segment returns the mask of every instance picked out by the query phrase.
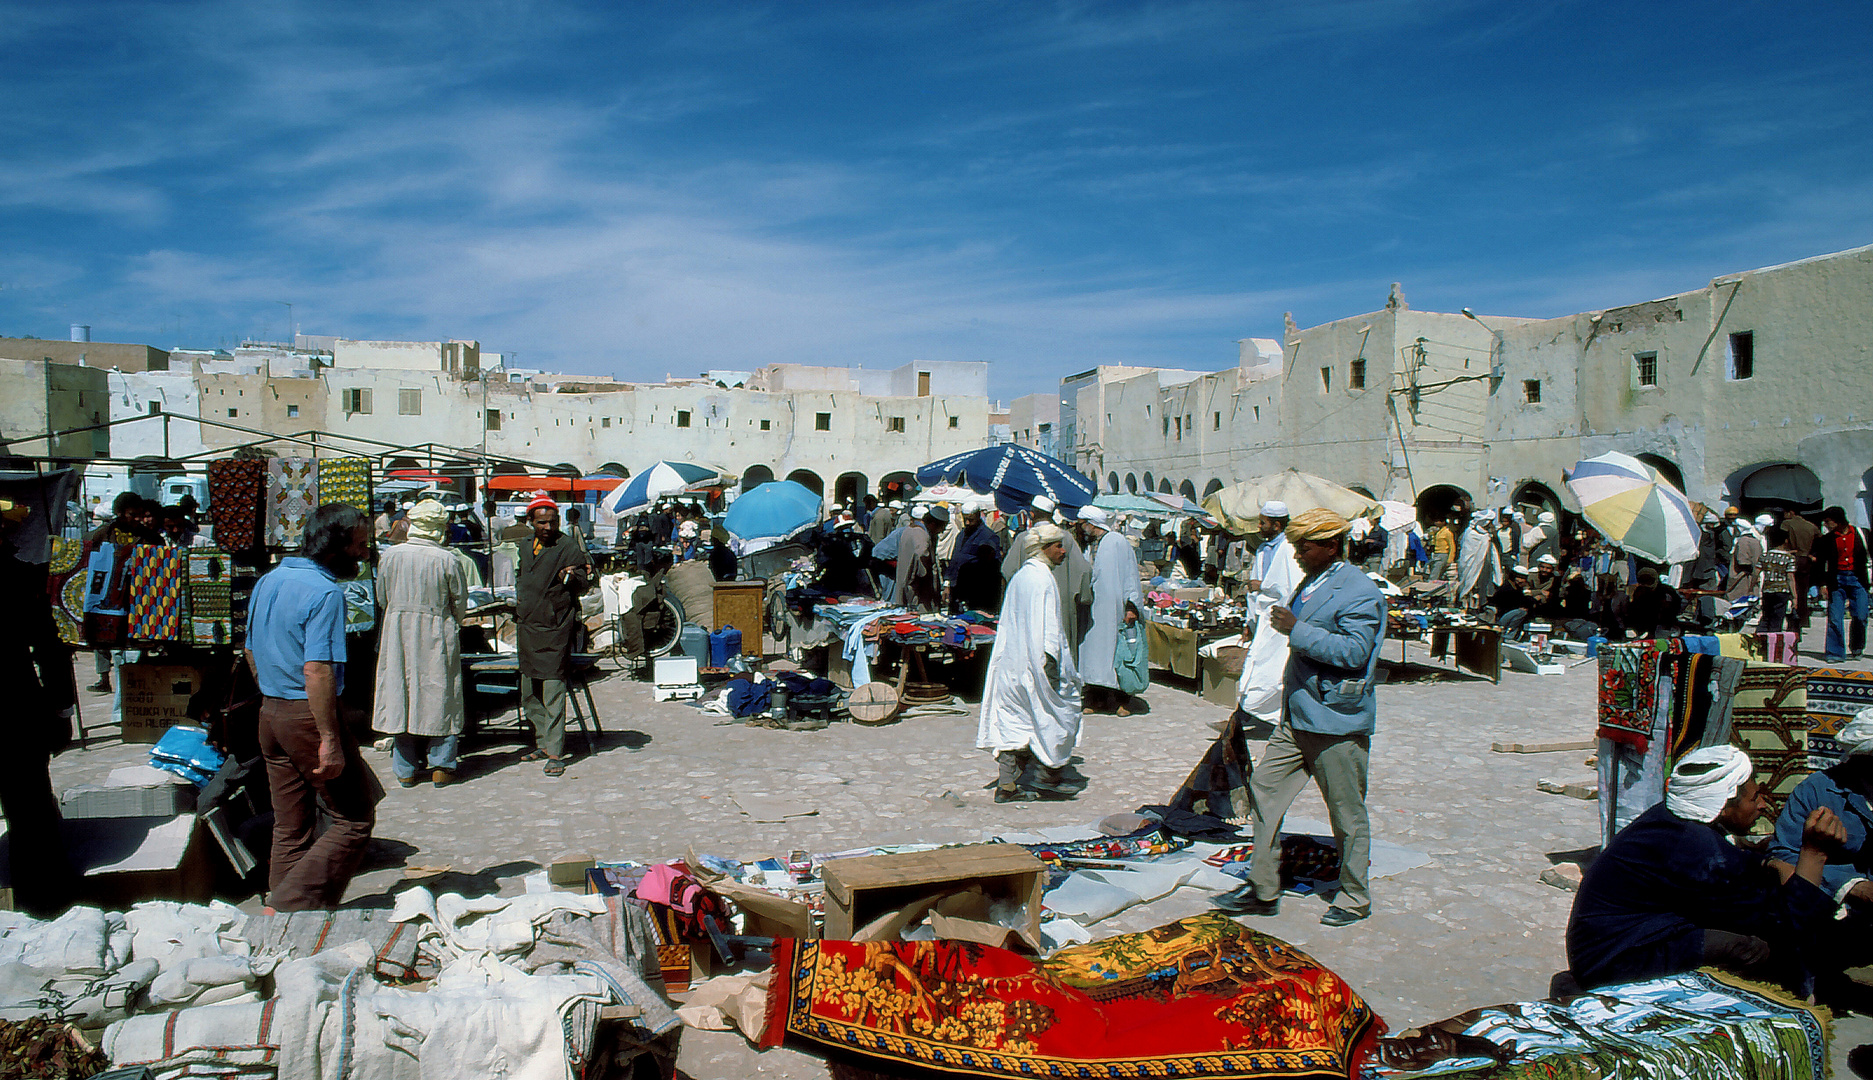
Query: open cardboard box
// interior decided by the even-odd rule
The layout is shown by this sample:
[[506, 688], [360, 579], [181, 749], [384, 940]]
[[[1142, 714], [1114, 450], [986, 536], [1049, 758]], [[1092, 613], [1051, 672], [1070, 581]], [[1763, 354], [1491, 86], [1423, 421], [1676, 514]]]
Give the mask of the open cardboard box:
[[[1046, 871], [1040, 860], [1023, 848], [1010, 844], [979, 844], [906, 853], [833, 860], [821, 867], [826, 889], [824, 938], [839, 940], [892, 940], [917, 916], [936, 907], [945, 896], [977, 889], [990, 902], [1012, 902], [1026, 910], [1021, 933], [1035, 944], [1041, 940], [1039, 926]], [[945, 912], [948, 917], [968, 918], [972, 909], [955, 909]], [[861, 929], [873, 936], [860, 938]]]

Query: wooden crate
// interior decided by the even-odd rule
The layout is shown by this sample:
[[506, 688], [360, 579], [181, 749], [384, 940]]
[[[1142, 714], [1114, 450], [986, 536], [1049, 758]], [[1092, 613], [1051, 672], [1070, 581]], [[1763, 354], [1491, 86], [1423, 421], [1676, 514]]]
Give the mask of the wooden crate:
[[742, 634], [742, 655], [758, 657], [762, 655], [762, 637], [766, 596], [766, 583], [759, 581], [723, 581], [715, 583], [712, 631], [720, 630], [725, 626], [732, 626]]
[[918, 852], [839, 859], [825, 863], [822, 869], [826, 899], [823, 938], [849, 941], [856, 930], [875, 919], [931, 894], [980, 884], [991, 897], [1009, 897], [1026, 904], [1028, 935], [1040, 941], [1039, 922], [1047, 871], [1039, 859], [1020, 846], [1012, 844], [979, 844]]

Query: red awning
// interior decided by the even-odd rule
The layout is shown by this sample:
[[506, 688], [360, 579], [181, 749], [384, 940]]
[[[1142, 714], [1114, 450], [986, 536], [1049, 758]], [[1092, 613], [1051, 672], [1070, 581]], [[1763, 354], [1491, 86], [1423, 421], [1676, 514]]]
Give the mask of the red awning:
[[483, 486], [485, 490], [500, 491], [529, 491], [542, 490], [550, 492], [564, 492], [573, 490], [573, 478], [558, 476], [497, 475], [489, 479]]
[[423, 469], [399, 469], [388, 471], [386, 475], [392, 479], [397, 479], [436, 483], [453, 483], [453, 478]]

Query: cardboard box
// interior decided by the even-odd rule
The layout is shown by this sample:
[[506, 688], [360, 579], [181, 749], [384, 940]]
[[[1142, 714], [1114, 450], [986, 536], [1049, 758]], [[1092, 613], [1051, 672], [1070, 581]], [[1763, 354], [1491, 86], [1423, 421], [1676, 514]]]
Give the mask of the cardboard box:
[[1239, 676], [1224, 673], [1225, 667], [1222, 660], [1216, 657], [1199, 656], [1200, 694], [1204, 700], [1233, 709], [1237, 704], [1239, 693]]
[[122, 818], [74, 819], [64, 823], [64, 834], [73, 863], [83, 871], [79, 890], [82, 901], [109, 908], [125, 908], [139, 901], [161, 899], [205, 904], [213, 895], [214, 869], [211, 853], [213, 843], [197, 816], [188, 814], [170, 818]]
[[120, 678], [122, 738], [125, 743], [156, 743], [173, 724], [188, 722], [187, 710], [191, 699], [203, 686], [203, 674], [200, 668], [188, 665], [133, 663], [121, 665]]
[[1033, 941], [1040, 941], [1039, 923], [1046, 873], [1043, 863], [1025, 849], [1013, 844], [978, 844], [919, 852], [840, 859], [825, 863], [821, 869], [826, 891], [824, 938], [838, 940], [853, 940], [857, 931], [882, 917], [889, 917], [921, 904], [927, 910], [933, 898], [979, 886], [990, 899], [1011, 899], [1025, 906], [1027, 913], [1025, 932]]

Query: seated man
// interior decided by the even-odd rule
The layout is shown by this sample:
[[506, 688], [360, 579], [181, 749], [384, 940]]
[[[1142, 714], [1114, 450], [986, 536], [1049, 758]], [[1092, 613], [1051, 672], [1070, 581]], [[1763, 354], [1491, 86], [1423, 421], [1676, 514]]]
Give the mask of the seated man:
[[1599, 633], [1599, 625], [1591, 620], [1591, 594], [1585, 578], [1578, 569], [1562, 570], [1560, 562], [1554, 555], [1543, 555], [1536, 566], [1536, 576], [1530, 585], [1530, 593], [1536, 599], [1531, 617], [1536, 621], [1549, 623], [1556, 634], [1583, 641]]
[[1575, 900], [1565, 938], [1571, 973], [1582, 988], [1647, 979], [1710, 965], [1788, 981], [1800, 976], [1804, 940], [1827, 930], [1835, 905], [1819, 885], [1827, 860], [1846, 835], [1840, 820], [1823, 806], [1814, 810], [1802, 824], [1798, 862], [1795, 867], [1734, 845], [1729, 837], [1745, 835], [1768, 806], [1747, 755], [1731, 746], [1700, 749], [1685, 756], [1669, 776], [1665, 803], [1652, 807], [1620, 832], [1588, 868]]
[[1640, 570], [1638, 583], [1632, 588], [1632, 598], [1626, 601], [1625, 628], [1631, 631], [1634, 637], [1668, 637], [1677, 627], [1678, 613], [1684, 610], [1684, 597], [1679, 595], [1677, 590], [1658, 580], [1658, 571], [1648, 566]]
[[1535, 601], [1528, 591], [1529, 568], [1518, 565], [1510, 569], [1504, 582], [1489, 599], [1488, 606], [1494, 610], [1496, 623], [1507, 637], [1517, 636], [1522, 625], [1530, 617]]

